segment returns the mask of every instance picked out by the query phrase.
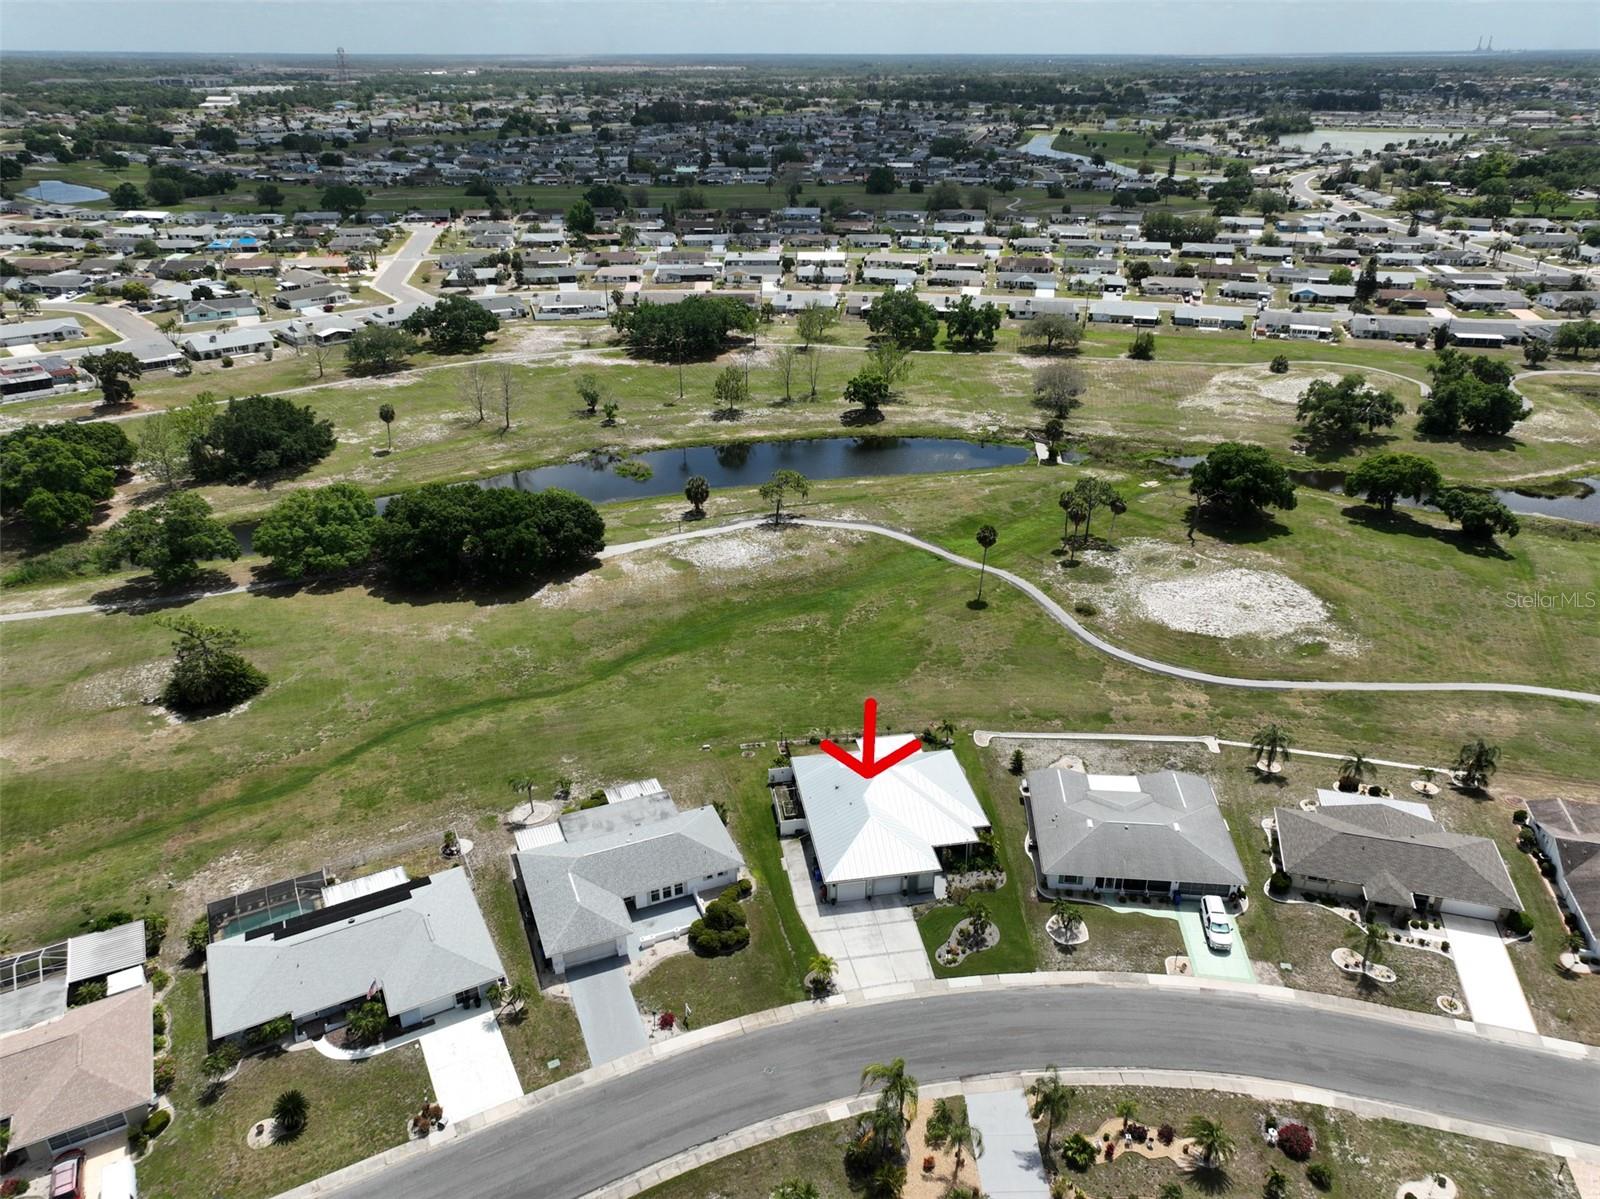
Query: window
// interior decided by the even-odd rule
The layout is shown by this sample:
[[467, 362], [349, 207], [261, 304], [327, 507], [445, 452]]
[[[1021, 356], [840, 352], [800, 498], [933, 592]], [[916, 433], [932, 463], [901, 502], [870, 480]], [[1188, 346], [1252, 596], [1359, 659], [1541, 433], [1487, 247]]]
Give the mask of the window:
[[675, 884], [672, 892], [674, 896], [680, 896], [684, 894], [684, 884], [681, 882]]
[[649, 897], [648, 902], [652, 904], [659, 902], [661, 897], [660, 889], [652, 889], [649, 893]]
[[52, 1153], [57, 1153], [69, 1147], [127, 1126], [125, 1113], [120, 1113], [86, 1124], [49, 1138], [48, 1144]]

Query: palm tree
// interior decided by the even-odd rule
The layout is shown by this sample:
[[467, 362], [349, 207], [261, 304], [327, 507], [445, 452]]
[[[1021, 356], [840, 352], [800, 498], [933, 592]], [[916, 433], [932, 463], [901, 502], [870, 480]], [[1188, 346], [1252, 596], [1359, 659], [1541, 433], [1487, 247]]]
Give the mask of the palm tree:
[[1116, 518], [1127, 511], [1127, 503], [1119, 495], [1115, 495], [1108, 502], [1108, 507], [1112, 515], [1110, 534], [1114, 537]]
[[897, 1057], [886, 1063], [871, 1063], [862, 1070], [861, 1084], [864, 1088], [870, 1083], [880, 1084], [881, 1088], [877, 1106], [878, 1110], [896, 1113], [903, 1122], [901, 1131], [909, 1127], [916, 1115], [918, 1085], [916, 1079], [907, 1073], [905, 1059]]
[[387, 437], [387, 448], [392, 451], [392, 423], [397, 415], [394, 408], [391, 404], [385, 403], [380, 406], [378, 413], [379, 418], [385, 425]]
[[888, 1158], [898, 1152], [903, 1144], [907, 1125], [900, 1112], [879, 1104], [864, 1114], [858, 1127], [857, 1145], [863, 1150], [872, 1152], [881, 1158]]
[[[1070, 548], [1076, 539], [1077, 531], [1088, 517], [1088, 512], [1083, 496], [1074, 490], [1062, 492], [1058, 502], [1064, 513], [1063, 543]], [[1068, 523], [1072, 527], [1069, 534]]]
[[1487, 745], [1480, 737], [1461, 747], [1457, 757], [1455, 770], [1460, 785], [1471, 790], [1482, 790], [1496, 771], [1500, 754], [1499, 747]]
[[1064, 933], [1070, 937], [1074, 928], [1083, 924], [1083, 916], [1081, 910], [1064, 896], [1057, 896], [1052, 903], [1052, 915], [1059, 921]]
[[291, 1139], [303, 1130], [308, 1119], [309, 1103], [301, 1090], [294, 1089], [282, 1092], [275, 1101], [271, 1113], [275, 1126], [275, 1139]]
[[953, 1191], [964, 1161], [964, 1155], [969, 1152], [974, 1159], [983, 1156], [983, 1138], [980, 1130], [971, 1124], [964, 1106], [958, 1111], [951, 1111], [944, 1124], [946, 1141], [954, 1151], [954, 1161], [951, 1179], [951, 1188]]
[[704, 506], [710, 495], [710, 489], [707, 481], [703, 476], [695, 475], [688, 479], [685, 485], [685, 497], [692, 505], [694, 510], [697, 515], [703, 514]]
[[1126, 1132], [1129, 1124], [1138, 1113], [1138, 1102], [1130, 1098], [1124, 1098], [1117, 1101], [1114, 1106], [1114, 1113], [1122, 1120], [1122, 1131]]
[[934, 731], [944, 745], [948, 746], [952, 745], [955, 737], [956, 729], [954, 724], [946, 717], [934, 726]]
[[1370, 780], [1375, 775], [1375, 768], [1362, 752], [1352, 750], [1339, 767], [1338, 782], [1340, 789], [1348, 791], [1358, 789], [1359, 785]]
[[977, 593], [976, 602], [981, 603], [984, 576], [986, 569], [987, 552], [997, 543], [997, 533], [993, 526], [987, 524], [980, 527], [976, 535], [976, 540], [983, 550], [983, 556], [980, 568], [980, 580]]
[[1203, 1165], [1207, 1168], [1214, 1168], [1223, 1164], [1234, 1153], [1235, 1143], [1220, 1123], [1204, 1115], [1196, 1115], [1185, 1124], [1184, 1133], [1201, 1152]]
[[769, 1199], [820, 1199], [820, 1193], [816, 1185], [807, 1180], [795, 1178], [780, 1183], [771, 1193]]
[[523, 795], [527, 803], [531, 806], [532, 802], [532, 795], [537, 783], [532, 775], [513, 775], [508, 781], [511, 788], [515, 791]]
[[825, 994], [832, 989], [833, 977], [837, 970], [837, 963], [831, 956], [821, 953], [814, 954], [808, 964], [808, 974], [811, 979], [814, 993]]
[[1362, 984], [1367, 985], [1374, 980], [1368, 968], [1382, 963], [1388, 943], [1388, 935], [1380, 925], [1372, 922], [1350, 928], [1346, 937], [1346, 944], [1362, 958]]
[[1256, 754], [1258, 764], [1264, 760], [1266, 764], [1263, 770], [1267, 773], [1276, 773], [1290, 756], [1289, 737], [1287, 730], [1274, 722], [1255, 732], [1249, 748]]
[[1044, 1142], [1047, 1149], [1051, 1144], [1056, 1125], [1068, 1117], [1075, 1092], [1061, 1081], [1057, 1067], [1051, 1064], [1043, 1074], [1028, 1087], [1026, 1095], [1030, 1102], [1030, 1115], [1033, 1120], [1045, 1119], [1047, 1124]]

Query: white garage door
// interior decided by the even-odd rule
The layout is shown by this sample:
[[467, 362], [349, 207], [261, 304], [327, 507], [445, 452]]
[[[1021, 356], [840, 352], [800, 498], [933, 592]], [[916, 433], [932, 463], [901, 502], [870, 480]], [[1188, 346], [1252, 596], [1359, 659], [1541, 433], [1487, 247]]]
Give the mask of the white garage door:
[[867, 895], [867, 883], [863, 881], [852, 881], [835, 884], [835, 898], [840, 901], [859, 900]]

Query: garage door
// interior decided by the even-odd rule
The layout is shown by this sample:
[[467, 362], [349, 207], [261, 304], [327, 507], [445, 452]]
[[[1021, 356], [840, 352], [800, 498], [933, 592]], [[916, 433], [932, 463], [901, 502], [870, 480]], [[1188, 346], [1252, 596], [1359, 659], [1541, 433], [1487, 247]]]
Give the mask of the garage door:
[[837, 900], [842, 901], [856, 900], [865, 897], [867, 893], [867, 883], [860, 881], [844, 882], [835, 885], [835, 896]]

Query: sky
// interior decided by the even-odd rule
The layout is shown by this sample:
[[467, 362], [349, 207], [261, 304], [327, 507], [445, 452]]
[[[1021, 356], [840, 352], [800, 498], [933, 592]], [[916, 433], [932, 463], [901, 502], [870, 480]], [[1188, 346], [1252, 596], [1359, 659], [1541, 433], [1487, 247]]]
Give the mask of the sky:
[[1315, 54], [1468, 50], [1492, 36], [1496, 49], [1600, 49], [1600, 0], [535, 0], [5, 0], [0, 6], [0, 50], [268, 53], [329, 53], [342, 44], [351, 54], [670, 55], [715, 54]]

